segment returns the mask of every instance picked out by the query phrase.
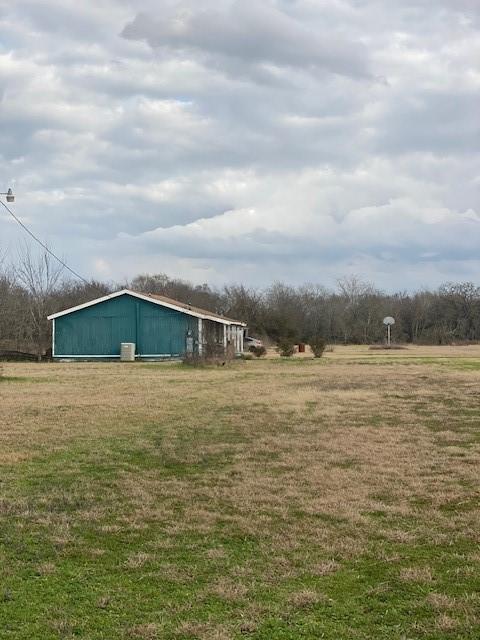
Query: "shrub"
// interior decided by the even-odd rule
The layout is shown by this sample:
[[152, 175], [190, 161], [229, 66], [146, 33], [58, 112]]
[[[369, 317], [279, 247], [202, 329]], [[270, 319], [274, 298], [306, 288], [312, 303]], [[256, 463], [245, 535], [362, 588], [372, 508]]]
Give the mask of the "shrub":
[[252, 346], [249, 348], [249, 352], [253, 354], [255, 357], [259, 358], [266, 355], [266, 349], [263, 345], [261, 346]]
[[407, 349], [409, 348], [403, 345], [387, 345], [381, 344], [383, 345], [373, 345], [369, 346], [369, 350], [402, 350]]
[[182, 359], [182, 364], [187, 365], [193, 367], [202, 367], [206, 366], [207, 362], [206, 358], [203, 356], [201, 356], [197, 353], [191, 353], [183, 355], [185, 356]]
[[197, 350], [192, 353], [185, 354], [182, 360], [183, 364], [194, 367], [217, 366], [224, 366], [233, 359], [234, 355], [231, 349], [226, 349], [222, 344], [210, 339], [204, 343], [201, 355]]
[[228, 361], [224, 356], [223, 358], [204, 355], [192, 354], [188, 354], [183, 357], [182, 361], [183, 365], [186, 365], [191, 367], [200, 368], [216, 366], [227, 366]]
[[320, 336], [315, 336], [310, 339], [308, 343], [313, 353], [315, 358], [321, 358], [326, 348], [327, 344], [324, 338]]
[[224, 345], [213, 340], [207, 340], [204, 345], [203, 354], [206, 360], [211, 361], [225, 360], [226, 358], [230, 356], [224, 346]]
[[292, 357], [295, 352], [295, 345], [293, 341], [289, 338], [281, 338], [278, 342], [278, 351], [282, 357]]

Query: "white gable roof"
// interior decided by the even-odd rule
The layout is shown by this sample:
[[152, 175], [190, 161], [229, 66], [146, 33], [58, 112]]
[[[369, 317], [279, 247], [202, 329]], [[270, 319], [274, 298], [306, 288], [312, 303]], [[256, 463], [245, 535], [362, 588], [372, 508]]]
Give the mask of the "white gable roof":
[[175, 310], [191, 316], [220, 323], [227, 325], [237, 325], [247, 327], [246, 323], [229, 319], [223, 318], [215, 314], [211, 314], [207, 311], [201, 311], [197, 308], [193, 309], [175, 304], [174, 301], [170, 302], [162, 300], [127, 289], [122, 290], [65, 310], [48, 316], [47, 320], [53, 320], [57, 318], [109, 300], [124, 295], [128, 295], [157, 305]]

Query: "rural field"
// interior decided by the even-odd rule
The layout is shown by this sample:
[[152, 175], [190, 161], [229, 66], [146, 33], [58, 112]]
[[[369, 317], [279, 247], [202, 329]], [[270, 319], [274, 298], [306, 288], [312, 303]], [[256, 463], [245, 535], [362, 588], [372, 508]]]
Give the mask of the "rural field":
[[478, 639], [480, 635], [480, 346], [462, 347], [413, 347], [397, 351], [371, 351], [366, 347], [338, 347], [319, 361], [308, 357], [241, 361], [225, 367], [190, 368], [181, 364], [149, 363], [4, 364], [0, 388], [0, 639], [24, 640], [85, 639], [313, 640]]

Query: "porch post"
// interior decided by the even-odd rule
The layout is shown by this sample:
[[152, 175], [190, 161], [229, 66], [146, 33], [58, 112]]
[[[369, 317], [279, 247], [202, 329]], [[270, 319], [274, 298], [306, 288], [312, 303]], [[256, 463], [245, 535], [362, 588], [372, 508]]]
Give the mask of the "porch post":
[[203, 321], [200, 317], [198, 320], [198, 354], [201, 356], [203, 353]]

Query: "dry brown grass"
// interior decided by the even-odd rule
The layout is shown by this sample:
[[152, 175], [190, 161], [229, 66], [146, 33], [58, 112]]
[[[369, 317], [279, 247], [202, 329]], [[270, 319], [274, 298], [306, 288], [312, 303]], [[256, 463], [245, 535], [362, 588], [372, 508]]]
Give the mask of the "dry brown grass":
[[427, 602], [433, 607], [437, 609], [452, 609], [456, 607], [457, 603], [455, 599], [445, 594], [433, 592], [427, 596]]
[[451, 631], [455, 629], [459, 626], [459, 621], [446, 614], [441, 614], [437, 619], [436, 626], [439, 630], [444, 631]]
[[[384, 356], [368, 351], [368, 347], [337, 347], [320, 361], [298, 356], [291, 364], [270, 359], [235, 364], [227, 368], [196, 370], [175, 365], [109, 364], [5, 364], [5, 376], [24, 380], [0, 383], [0, 462], [9, 474], [41, 458], [68, 455], [68, 466], [60, 472], [82, 480], [84, 464], [116, 465], [110, 481], [102, 485], [102, 500], [98, 500], [96, 482], [86, 481], [75, 492], [57, 485], [32, 501], [24, 494], [0, 496], [0, 517], [17, 518], [19, 531], [32, 520], [44, 529], [49, 541], [62, 553], [76, 542], [82, 525], [96, 530], [99, 537], [143, 536], [153, 526], [157, 534], [117, 562], [127, 573], [153, 573], [176, 584], [194, 584], [204, 565], [177, 566], [166, 558], [180, 539], [196, 536], [213, 544], [201, 549], [201, 558], [211, 572], [196, 597], [201, 602], [213, 597], [242, 608], [242, 617], [235, 624], [185, 621], [176, 626], [179, 637], [226, 638], [257, 628], [260, 616], [250, 595], [256, 580], [269, 589], [298, 580], [307, 573], [317, 579], [334, 580], [343, 568], [369, 552], [373, 538], [386, 545], [375, 552], [379, 562], [393, 566], [391, 579], [372, 586], [371, 594], [387, 593], [398, 580], [407, 588], [423, 585], [436, 591], [422, 598], [432, 611], [432, 628], [446, 632], [458, 628], [457, 609], [472, 620], [478, 602], [438, 593], [437, 569], [403, 560], [399, 546], [450, 545], [461, 535], [480, 542], [479, 483], [478, 395], [479, 371], [432, 364], [420, 358], [480, 359], [480, 347], [414, 347]], [[237, 561], [215, 536], [220, 529], [225, 538], [234, 533], [241, 540], [255, 539], [256, 557], [265, 559], [260, 569], [254, 558]], [[293, 586], [284, 606], [300, 610], [321, 604], [328, 597], [309, 587]], [[474, 575], [480, 563], [480, 555], [472, 553], [448, 574], [455, 580]], [[156, 622], [130, 626], [129, 638], [163, 637]], [[86, 551], [92, 562], [100, 562], [107, 553], [101, 542]], [[37, 563], [38, 575], [47, 577], [57, 571], [54, 563]], [[99, 596], [98, 608], [110, 608], [109, 596]], [[55, 624], [58, 633], [69, 633], [68, 628], [61, 620]]]
[[221, 577], [215, 581], [215, 582], [210, 589], [209, 592], [223, 599], [233, 602], [244, 599], [248, 592], [248, 588], [237, 580], [233, 580], [225, 577]]
[[187, 640], [232, 640], [232, 636], [228, 629], [222, 626], [214, 626], [210, 624], [187, 621], [180, 625], [177, 630], [177, 637]]
[[131, 638], [142, 640], [156, 640], [160, 638], [158, 625], [154, 623], [146, 623], [148, 624], [135, 625], [129, 630], [128, 635]]
[[151, 557], [148, 553], [138, 552], [128, 557], [125, 563], [125, 567], [129, 569], [137, 569], [143, 567], [147, 563], [148, 563]]
[[326, 599], [324, 596], [312, 590], [305, 589], [294, 593], [289, 597], [289, 604], [295, 608], [307, 608], [311, 607], [316, 604], [322, 600]]
[[408, 582], [413, 582], [428, 583], [433, 581], [433, 575], [432, 570], [428, 567], [408, 567], [410, 568], [405, 568], [400, 571], [400, 577], [403, 581]]
[[340, 567], [339, 563], [334, 560], [327, 560], [316, 564], [312, 569], [313, 573], [317, 575], [322, 576], [329, 575], [336, 572]]
[[[164, 517], [170, 534], [192, 529], [208, 533], [217, 523], [219, 512], [215, 505], [227, 500], [235, 507], [228, 518], [247, 533], [256, 533], [271, 525], [272, 518], [286, 517], [293, 507], [313, 517], [323, 514], [360, 528], [370, 526], [365, 512], [381, 509], [394, 517], [416, 517], [419, 502], [423, 513], [446, 529], [457, 527], [461, 521], [471, 526], [473, 514], [468, 510], [443, 513], [437, 507], [446, 503], [459, 504], [471, 500], [470, 486], [477, 481], [478, 447], [466, 447], [471, 440], [470, 430], [457, 428], [451, 406], [461, 410], [474, 406], [477, 390], [476, 374], [417, 365], [399, 367], [394, 364], [363, 366], [343, 362], [346, 357], [363, 354], [367, 348], [348, 347], [327, 355], [328, 366], [297, 367], [286, 375], [284, 366], [260, 362], [248, 363], [223, 371], [186, 371], [166, 365], [162, 367], [109, 364], [8, 364], [7, 376], [28, 376], [32, 383], [2, 383], [0, 413], [0, 462], [17, 464], [42, 451], [58, 452], [76, 442], [113, 437], [139, 437], [149, 423], [164, 428], [163, 452], [171, 463], [194, 465], [203, 459], [230, 456], [229, 470], [216, 469], [214, 485], [192, 487], [188, 478], [163, 479], [143, 473], [140, 477], [126, 469], [120, 482], [137, 510], [128, 516], [128, 525], [141, 527], [146, 517]], [[357, 530], [350, 540], [348, 527], [340, 540], [327, 524], [313, 520], [310, 531], [303, 520], [299, 531], [295, 527], [279, 537], [278, 546], [290, 550], [302, 535], [313, 535], [322, 542], [327, 552], [357, 553], [363, 541]], [[193, 449], [177, 451], [176, 425], [201, 433], [223, 406], [220, 420], [235, 441], [227, 442], [201, 436]], [[410, 540], [419, 532], [390, 529], [384, 533], [394, 540]], [[409, 349], [419, 356], [428, 353], [448, 353], [447, 348]], [[185, 500], [185, 517], [179, 522], [173, 503]], [[82, 517], [101, 521], [102, 513], [88, 509]], [[156, 494], [161, 490], [164, 497], [161, 514], [156, 512]], [[104, 531], [119, 531], [120, 523], [102, 525]], [[478, 353], [477, 347], [461, 347], [458, 352]], [[50, 494], [45, 499], [53, 503], [66, 498]], [[242, 399], [255, 398], [255, 408]], [[197, 411], [199, 396], [202, 411]]]

